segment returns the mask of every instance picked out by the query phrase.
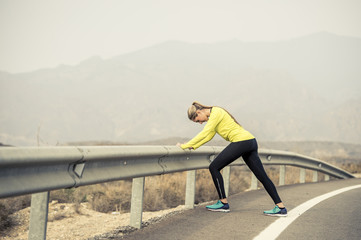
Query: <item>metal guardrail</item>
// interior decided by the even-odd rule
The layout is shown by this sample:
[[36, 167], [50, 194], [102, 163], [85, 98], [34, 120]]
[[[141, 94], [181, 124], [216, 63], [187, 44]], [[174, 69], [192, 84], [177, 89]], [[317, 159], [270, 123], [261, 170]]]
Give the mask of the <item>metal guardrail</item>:
[[[132, 226], [140, 228], [142, 216], [144, 177], [175, 172], [188, 171], [186, 195], [186, 206], [193, 208], [195, 191], [195, 170], [208, 168], [210, 162], [222, 151], [224, 147], [215, 147], [205, 146], [194, 151], [183, 150], [175, 146], [97, 146], [85, 147], [0, 147], [0, 198], [16, 196], [33, 193], [29, 235], [29, 239], [45, 239], [46, 235], [47, 206], [49, 198], [49, 191], [126, 179], [133, 179], [131, 217], [130, 221]], [[259, 149], [259, 155], [264, 165], [281, 165], [280, 172], [280, 186], [284, 181], [284, 165], [290, 165], [321, 172], [336, 178], [353, 178], [353, 175], [341, 169], [320, 160], [289, 152], [282, 151]], [[227, 193], [228, 192], [230, 168], [226, 167], [223, 173]], [[238, 159], [230, 165], [244, 165], [243, 160]], [[253, 178], [251, 188], [255, 188], [257, 181]], [[301, 170], [300, 182], [304, 182], [304, 175]]]
[[331, 176], [340, 179], [351, 178], [355, 178], [352, 174], [344, 170], [321, 160], [314, 158], [295, 153], [291, 152], [275, 150], [270, 150], [260, 149], [259, 154], [264, 165], [287, 165], [299, 167], [317, 171]]
[[159, 175], [168, 173], [202, 168], [206, 168], [209, 163], [209, 157], [218, 153], [216, 149], [212, 147], [208, 147], [192, 152], [183, 150], [175, 146], [166, 147], [160, 146], [99, 146], [94, 147], [4, 147], [0, 148], [0, 198], [59, 189], [68, 188], [145, 176]]
[[[206, 168], [219, 152], [223, 150], [223, 147], [202, 147], [196, 151], [182, 150], [175, 146], [95, 146], [90, 147], [0, 147], [0, 198], [74, 187], [139, 177]], [[320, 160], [289, 152], [259, 149], [259, 154], [263, 164], [280, 165], [290, 165], [319, 171], [337, 178], [350, 178], [354, 175]], [[243, 160], [239, 159], [230, 165], [244, 165]]]

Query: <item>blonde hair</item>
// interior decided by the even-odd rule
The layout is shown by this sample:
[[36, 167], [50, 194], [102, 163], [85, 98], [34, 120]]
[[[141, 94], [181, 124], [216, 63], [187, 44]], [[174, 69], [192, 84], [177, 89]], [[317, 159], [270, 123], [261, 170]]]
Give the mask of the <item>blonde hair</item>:
[[197, 116], [197, 115], [196, 111], [199, 110], [206, 109], [210, 109], [213, 107], [211, 106], [207, 106], [195, 101], [195, 102], [192, 103], [191, 107], [189, 107], [187, 112], [188, 114], [188, 118], [191, 120], [195, 119]]
[[[197, 116], [197, 115], [196, 111], [199, 110], [206, 109], [210, 109], [214, 106], [210, 106], [204, 105], [196, 101], [192, 103], [192, 104], [188, 109], [187, 114], [188, 112], [188, 117], [190, 120], [194, 120]], [[235, 122], [239, 125], [240, 125], [234, 117], [225, 109], [221, 107], [219, 108], [221, 108], [228, 113]]]

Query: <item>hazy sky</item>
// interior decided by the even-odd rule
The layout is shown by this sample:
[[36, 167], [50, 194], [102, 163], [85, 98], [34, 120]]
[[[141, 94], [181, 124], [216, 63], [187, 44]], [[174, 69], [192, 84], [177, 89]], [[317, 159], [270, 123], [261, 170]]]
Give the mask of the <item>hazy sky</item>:
[[29, 71], [47, 67], [55, 67], [61, 64], [74, 65], [85, 59], [96, 55], [106, 58], [129, 52], [169, 40], [179, 40], [189, 42], [213, 42], [236, 39], [247, 41], [270, 41], [288, 39], [321, 31], [326, 31], [342, 35], [353, 36], [361, 38], [361, 0], [355, 0], [193, 0], [39, 0], [0, 0], [0, 71], [5, 71], [13, 73]]

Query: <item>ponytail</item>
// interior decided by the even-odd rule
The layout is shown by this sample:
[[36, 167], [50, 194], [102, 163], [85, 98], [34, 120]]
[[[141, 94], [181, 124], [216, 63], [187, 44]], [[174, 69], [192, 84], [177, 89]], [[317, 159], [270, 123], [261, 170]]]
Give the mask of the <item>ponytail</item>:
[[207, 109], [211, 109], [213, 107], [211, 106], [207, 106], [200, 103], [196, 101], [191, 104], [196, 107], [197, 110]]

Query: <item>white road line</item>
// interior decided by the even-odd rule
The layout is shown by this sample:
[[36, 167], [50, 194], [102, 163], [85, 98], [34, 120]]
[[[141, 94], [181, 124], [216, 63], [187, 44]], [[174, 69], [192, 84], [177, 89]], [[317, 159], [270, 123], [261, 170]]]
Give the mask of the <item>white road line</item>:
[[273, 240], [277, 238], [287, 227], [301, 215], [309, 209], [321, 202], [336, 195], [340, 194], [344, 192], [358, 188], [361, 188], [361, 183], [360, 185], [356, 185], [339, 189], [323, 195], [314, 198], [300, 205], [292, 210], [288, 212], [288, 216], [280, 218], [271, 224], [265, 229], [257, 236], [252, 240]]

